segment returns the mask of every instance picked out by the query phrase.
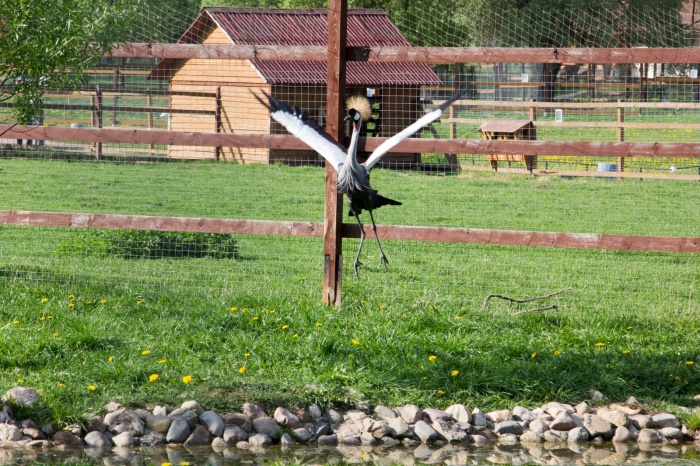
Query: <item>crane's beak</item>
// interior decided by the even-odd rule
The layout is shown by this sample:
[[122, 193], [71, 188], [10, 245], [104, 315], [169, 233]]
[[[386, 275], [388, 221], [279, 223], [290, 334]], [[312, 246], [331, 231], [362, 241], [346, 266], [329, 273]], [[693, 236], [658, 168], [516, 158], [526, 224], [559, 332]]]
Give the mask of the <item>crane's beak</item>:
[[344, 120], [345, 121], [351, 121], [353, 120], [352, 116], [349, 115], [345, 117]]

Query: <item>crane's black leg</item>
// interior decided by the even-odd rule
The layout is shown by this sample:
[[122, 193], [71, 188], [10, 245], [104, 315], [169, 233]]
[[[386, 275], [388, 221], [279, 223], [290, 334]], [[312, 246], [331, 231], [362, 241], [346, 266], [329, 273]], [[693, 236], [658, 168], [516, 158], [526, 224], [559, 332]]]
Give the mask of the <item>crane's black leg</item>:
[[359, 260], [360, 255], [364, 241], [366, 236], [362, 222], [361, 222], [357, 213], [354, 213], [355, 217], [360, 228], [361, 240], [359, 248], [355, 259], [354, 266], [355, 273], [357, 281], [359, 279], [359, 267], [363, 264]]
[[372, 224], [372, 229], [373, 231], [379, 247], [380, 253], [380, 268], [382, 264], [383, 266], [384, 264], [385, 270], [388, 270], [388, 260], [385, 255], [383, 251], [377, 234], [375, 222], [373, 218], [373, 215], [371, 210], [369, 210], [369, 212]]

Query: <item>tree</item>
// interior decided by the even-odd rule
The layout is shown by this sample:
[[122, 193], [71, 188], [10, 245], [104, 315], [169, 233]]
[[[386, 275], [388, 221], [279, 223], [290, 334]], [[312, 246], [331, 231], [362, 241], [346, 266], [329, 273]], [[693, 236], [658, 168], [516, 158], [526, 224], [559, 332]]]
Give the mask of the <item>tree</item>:
[[0, 2], [0, 101], [14, 100], [13, 117], [19, 124], [27, 124], [36, 119], [42, 98], [47, 88], [62, 89], [75, 89], [83, 82], [84, 72], [92, 65], [115, 43], [125, 39], [128, 35], [138, 3], [133, 0], [14, 0]]

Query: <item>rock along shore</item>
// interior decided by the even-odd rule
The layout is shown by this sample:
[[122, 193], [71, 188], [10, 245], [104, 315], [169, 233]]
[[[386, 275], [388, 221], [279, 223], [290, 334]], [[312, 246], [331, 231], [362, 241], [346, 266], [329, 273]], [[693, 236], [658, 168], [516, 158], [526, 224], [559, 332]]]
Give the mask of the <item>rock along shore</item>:
[[[14, 420], [10, 405], [0, 405], [0, 449], [43, 449], [104, 448], [180, 444], [185, 446], [208, 445], [219, 452], [229, 448], [247, 449], [274, 445], [312, 444], [322, 446], [406, 446], [454, 444], [515, 444], [603, 442], [649, 444], [677, 444], [700, 441], [700, 431], [689, 430], [673, 413], [649, 413], [633, 397], [624, 402], [593, 407], [584, 401], [575, 406], [553, 402], [531, 409], [518, 406], [511, 410], [501, 410], [484, 413], [479, 408], [469, 409], [460, 403], [443, 410], [408, 405], [392, 408], [377, 405], [374, 409], [340, 411], [333, 409], [322, 410], [317, 404], [294, 410], [279, 407], [270, 415], [257, 405], [245, 402], [240, 412], [218, 413], [206, 410], [195, 401], [188, 401], [173, 410], [160, 405], [152, 409], [126, 409], [114, 401], [104, 407], [107, 414], [90, 418], [86, 426], [71, 425], [59, 430], [52, 424], [38, 426], [30, 419]], [[5, 393], [3, 400], [31, 406], [39, 400], [39, 394], [33, 388], [17, 387]]]

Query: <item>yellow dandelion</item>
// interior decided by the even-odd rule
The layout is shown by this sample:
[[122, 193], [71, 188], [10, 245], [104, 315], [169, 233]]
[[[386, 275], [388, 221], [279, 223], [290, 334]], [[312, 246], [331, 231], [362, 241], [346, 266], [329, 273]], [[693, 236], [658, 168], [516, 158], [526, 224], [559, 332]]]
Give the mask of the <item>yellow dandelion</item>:
[[51, 315], [47, 316], [47, 319], [52, 319], [53, 317], [54, 316]]
[[260, 318], [257, 316], [256, 316], [252, 318], [252, 321], [256, 321]]
[[137, 301], [137, 304], [141, 305], [145, 303], [145, 301], [141, 299]]
[[67, 306], [70, 308], [74, 308], [75, 306], [75, 304], [73, 303], [71, 303]]
[[444, 395], [445, 393], [445, 391], [441, 390], [437, 390], [437, 394], [440, 395]]
[[461, 319], [464, 317], [460, 315], [458, 315], [457, 314], [456, 319]]
[[361, 305], [365, 305], [366, 303], [366, 301], [365, 300], [361, 300], [360, 303]]
[[160, 364], [163, 364], [167, 362], [167, 360], [165, 359], [161, 359], [157, 362]]
[[454, 377], [458, 375], [459, 373], [459, 371], [457, 370], [452, 370], [451, 372], [451, 376]]
[[19, 320], [15, 320], [14, 319], [13, 324], [17, 325], [21, 322]]
[[96, 386], [94, 385], [90, 385], [87, 387], [89, 391], [94, 392], [96, 390]]
[[192, 376], [188, 375], [187, 375], [182, 378], [183, 383], [188, 384], [192, 381]]
[[71, 294], [71, 295], [68, 296], [68, 299], [71, 300], [75, 300], [75, 296]]
[[622, 354], [626, 355], [631, 353], [631, 350], [627, 349], [626, 349], [622, 351]]
[[352, 344], [357, 346], [358, 345], [360, 344], [360, 341], [356, 339], [352, 339], [351, 342]]
[[420, 379], [424, 381], [428, 379], [428, 377], [426, 376], [424, 376]]
[[114, 356], [109, 356], [108, 358], [108, 362], [113, 362], [114, 360]]
[[107, 304], [107, 300], [103, 299], [101, 301], [100, 299], [100, 304], [104, 305]]
[[179, 464], [179, 466], [190, 466], [190, 463], [186, 461], [181, 461]]
[[261, 311], [264, 313], [268, 313], [268, 310], [264, 309]]
[[49, 298], [45, 297], [41, 299], [41, 303], [45, 303], [49, 301]]
[[91, 301], [86, 301], [86, 304], [89, 305], [93, 304], [93, 302]]
[[60, 387], [65, 387], [65, 384], [61, 382], [59, 382], [58, 385]]
[[380, 309], [384, 309], [387, 307], [384, 305], [380, 305], [379, 307]]
[[355, 355], [353, 353], [349, 353], [351, 354], [348, 354], [348, 358], [353, 359], [355, 358]]
[[248, 312], [249, 309], [248, 308], [244, 308], [243, 307], [242, 312]]
[[430, 355], [428, 358], [429, 361], [435, 361], [437, 357], [434, 355]]
[[143, 355], [147, 355], [150, 354], [151, 351], [149, 350], [144, 350], [140, 353]]
[[17, 382], [19, 384], [23, 383], [25, 381], [22, 379], [18, 379]]
[[270, 310], [271, 315], [272, 314], [276, 313], [276, 311], [274, 310]]
[[289, 325], [285, 325], [287, 324], [283, 325], [282, 328], [281, 326], [282, 330], [285, 330], [289, 328]]
[[40, 321], [45, 321], [46, 319], [46, 317], [42, 316], [40, 319]]
[[531, 355], [531, 358], [535, 358], [537, 355], [536, 351], [535, 353], [534, 351]]
[[246, 370], [246, 368], [244, 367], [240, 367], [239, 369], [239, 373], [244, 374]]
[[244, 352], [244, 357], [248, 358], [249, 357], [252, 355], [248, 352], [246, 352], [245, 354]]
[[149, 376], [149, 381], [153, 382], [157, 380], [159, 377], [159, 375], [155, 373]]
[[237, 307], [231, 307], [230, 310], [231, 311], [233, 312], [237, 311]]
[[161, 463], [161, 466], [171, 466], [173, 465], [169, 462], [165, 462]]
[[555, 350], [554, 353], [555, 356], [559, 356], [561, 355], [561, 351], [559, 350]]
[[53, 335], [54, 338], [58, 337], [59, 335], [58, 333], [54, 332]]
[[598, 342], [594, 345], [597, 347], [601, 347], [605, 346], [605, 343], [601, 342]]
[[314, 325], [317, 327], [322, 327], [323, 324], [320, 322], [318, 322]]
[[693, 365], [694, 363], [694, 361], [686, 361], [685, 364], [688, 365]]
[[300, 334], [296, 333], [292, 335], [293, 338], [297, 338], [300, 336], [298, 335]]

